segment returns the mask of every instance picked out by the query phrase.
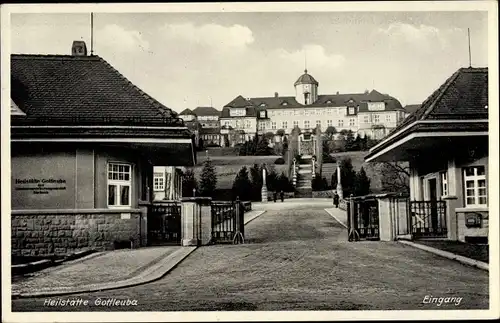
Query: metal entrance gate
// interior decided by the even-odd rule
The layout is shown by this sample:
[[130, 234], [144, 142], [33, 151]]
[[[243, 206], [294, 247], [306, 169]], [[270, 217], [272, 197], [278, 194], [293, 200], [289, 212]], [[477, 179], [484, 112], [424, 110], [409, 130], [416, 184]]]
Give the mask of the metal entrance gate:
[[212, 235], [211, 239], [212, 243], [244, 243], [244, 209], [240, 201], [231, 202], [219, 201], [213, 201], [211, 205], [211, 215], [212, 213], [211, 221]]
[[410, 219], [412, 226], [411, 234], [415, 239], [422, 238], [447, 238], [446, 208], [446, 201], [410, 201]]
[[360, 199], [352, 198], [347, 201], [347, 212], [348, 232], [349, 234], [348, 239], [349, 241], [370, 240], [380, 240], [379, 221], [379, 217], [378, 200], [375, 198]]
[[148, 245], [165, 245], [172, 244], [176, 245], [181, 243], [181, 204], [178, 202], [154, 202], [153, 204], [148, 206], [147, 220], [148, 238]]

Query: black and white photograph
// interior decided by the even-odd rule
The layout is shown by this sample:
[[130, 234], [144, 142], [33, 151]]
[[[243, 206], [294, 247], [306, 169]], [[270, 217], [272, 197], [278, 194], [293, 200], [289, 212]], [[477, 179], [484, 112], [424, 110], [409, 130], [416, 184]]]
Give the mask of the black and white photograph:
[[1, 6], [2, 198], [2, 322], [190, 321], [392, 319], [454, 319], [499, 318], [498, 123], [498, 5], [495, 1], [367, 2], [330, 2], [117, 4], [15, 4]]

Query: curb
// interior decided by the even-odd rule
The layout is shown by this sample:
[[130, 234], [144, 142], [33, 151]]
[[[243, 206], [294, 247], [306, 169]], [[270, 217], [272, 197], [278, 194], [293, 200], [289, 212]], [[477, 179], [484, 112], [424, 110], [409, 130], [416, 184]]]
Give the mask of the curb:
[[483, 270], [489, 271], [489, 264], [484, 262], [479, 261], [456, 254], [438, 249], [431, 247], [408, 241], [402, 240], [398, 240], [397, 242], [417, 248], [449, 259], [458, 261], [463, 264], [469, 265]]
[[[456, 254], [438, 249], [424, 245], [416, 243], [406, 240], [397, 240], [397, 242], [411, 246], [452, 260], [455, 260], [463, 264], [469, 265], [483, 270], [489, 271], [489, 264], [484, 262], [479, 261]], [[327, 209], [324, 210], [338, 222], [346, 228], [348, 226], [341, 221]]]
[[181, 247], [180, 249], [168, 255], [161, 261], [158, 264], [148, 268], [138, 275], [134, 277], [120, 281], [101, 284], [94, 284], [77, 287], [65, 287], [49, 290], [44, 290], [42, 289], [38, 291], [25, 293], [12, 293], [12, 299], [25, 298], [29, 298], [62, 295], [93, 292], [130, 287], [145, 284], [160, 279], [163, 277], [180, 263], [198, 247]]
[[11, 274], [14, 275], [27, 274], [31, 274], [42, 271], [49, 268], [56, 267], [62, 264], [70, 264], [74, 262], [89, 258], [90, 257], [94, 257], [100, 253], [95, 250], [91, 249], [84, 249], [67, 255], [62, 258], [58, 259], [45, 259], [34, 261], [27, 263], [15, 265], [11, 265]]
[[329, 211], [331, 209], [323, 209], [338, 222], [347, 229], [348, 228], [346, 224], [341, 221], [334, 215]]
[[249, 219], [245, 221], [244, 220], [244, 225], [248, 224], [249, 223], [260, 216], [267, 211], [265, 210], [261, 211], [256, 211], [257, 213], [256, 215]]

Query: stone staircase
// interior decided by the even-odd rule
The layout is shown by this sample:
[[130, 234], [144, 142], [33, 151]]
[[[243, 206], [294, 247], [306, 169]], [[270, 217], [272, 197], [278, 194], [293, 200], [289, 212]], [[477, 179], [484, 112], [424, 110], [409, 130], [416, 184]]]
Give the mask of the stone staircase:
[[296, 197], [308, 198], [312, 197], [312, 162], [311, 158], [303, 158], [301, 162], [297, 165], [298, 167], [297, 174], [298, 172], [296, 187]]

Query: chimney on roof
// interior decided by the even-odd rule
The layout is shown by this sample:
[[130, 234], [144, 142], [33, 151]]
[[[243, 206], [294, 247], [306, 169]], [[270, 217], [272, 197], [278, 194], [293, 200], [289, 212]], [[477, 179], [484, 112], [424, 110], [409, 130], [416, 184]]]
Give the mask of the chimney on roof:
[[275, 98], [278, 98], [279, 96], [278, 92], [275, 92], [274, 95]]
[[72, 55], [75, 56], [87, 56], [87, 50], [86, 43], [83, 41], [74, 41], [72, 45]]
[[339, 91], [338, 92], [337, 90], [336, 95], [339, 95]]
[[369, 94], [369, 90], [367, 88], [364, 93], [365, 94]]

